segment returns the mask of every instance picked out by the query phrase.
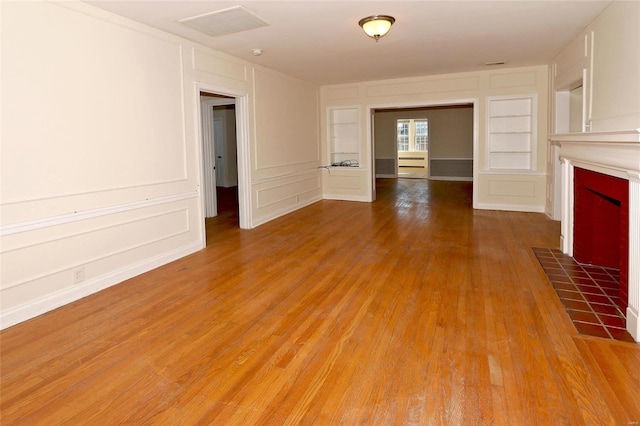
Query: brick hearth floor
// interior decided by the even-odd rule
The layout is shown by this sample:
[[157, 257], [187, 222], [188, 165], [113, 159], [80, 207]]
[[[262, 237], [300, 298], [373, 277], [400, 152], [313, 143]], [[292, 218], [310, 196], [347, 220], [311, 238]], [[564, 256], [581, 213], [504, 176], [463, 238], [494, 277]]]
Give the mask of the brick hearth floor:
[[631, 342], [635, 342], [625, 328], [626, 320], [623, 314], [616, 305], [619, 270], [589, 265], [581, 264], [557, 249], [533, 248], [535, 254], [579, 333], [587, 335]]

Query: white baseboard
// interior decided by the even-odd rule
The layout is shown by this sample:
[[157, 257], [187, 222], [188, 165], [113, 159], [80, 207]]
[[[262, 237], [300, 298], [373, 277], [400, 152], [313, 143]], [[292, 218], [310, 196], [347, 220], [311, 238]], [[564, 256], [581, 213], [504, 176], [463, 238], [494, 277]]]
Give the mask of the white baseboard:
[[534, 206], [512, 205], [494, 204], [480, 203], [475, 208], [482, 210], [491, 210], [510, 211], [521, 212], [544, 213], [545, 211], [545, 206]]
[[371, 200], [366, 196], [355, 196], [351, 195], [333, 194], [323, 194], [323, 199], [332, 200], [350, 201], [365, 202], [371, 202]]
[[399, 177], [397, 175], [387, 174], [376, 174], [376, 178], [395, 178]]
[[197, 241], [138, 263], [84, 282], [43, 297], [0, 313], [0, 329], [4, 329], [38, 316], [122, 282], [126, 280], [198, 251], [204, 248], [202, 241]]
[[252, 222], [251, 227], [254, 228], [277, 218], [293, 212], [322, 200], [322, 198], [318, 196], [311, 199], [303, 203], [296, 204], [290, 208], [285, 209], [273, 214], [268, 215], [255, 220]]

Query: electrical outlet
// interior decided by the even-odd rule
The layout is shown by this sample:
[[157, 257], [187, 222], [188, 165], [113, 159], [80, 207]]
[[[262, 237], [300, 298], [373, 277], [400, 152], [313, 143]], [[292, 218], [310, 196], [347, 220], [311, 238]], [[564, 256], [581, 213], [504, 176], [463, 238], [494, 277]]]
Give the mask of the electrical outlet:
[[75, 284], [79, 283], [85, 280], [85, 274], [84, 267], [80, 267], [76, 269], [75, 269], [73, 273], [73, 279]]

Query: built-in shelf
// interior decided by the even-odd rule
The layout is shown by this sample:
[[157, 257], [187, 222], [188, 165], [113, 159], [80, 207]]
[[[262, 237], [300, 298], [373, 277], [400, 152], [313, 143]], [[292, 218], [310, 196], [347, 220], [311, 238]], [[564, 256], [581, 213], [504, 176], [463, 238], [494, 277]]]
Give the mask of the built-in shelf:
[[359, 165], [361, 160], [360, 115], [360, 111], [358, 107], [342, 107], [340, 108], [329, 108], [328, 113], [329, 156], [329, 164], [335, 164], [345, 162], [354, 162]]
[[486, 170], [503, 170], [524, 171], [535, 170], [536, 166], [535, 133], [535, 99], [533, 95], [525, 95], [521, 96], [495, 97], [488, 98], [488, 127], [487, 162]]

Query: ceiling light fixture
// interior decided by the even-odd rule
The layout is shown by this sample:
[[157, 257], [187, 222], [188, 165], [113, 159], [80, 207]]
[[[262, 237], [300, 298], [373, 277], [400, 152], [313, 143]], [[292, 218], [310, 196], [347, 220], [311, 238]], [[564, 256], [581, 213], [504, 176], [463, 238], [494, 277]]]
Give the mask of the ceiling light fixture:
[[374, 15], [361, 19], [358, 24], [362, 27], [365, 33], [370, 37], [374, 38], [378, 42], [379, 38], [387, 34], [395, 20], [392, 16], [384, 15]]

